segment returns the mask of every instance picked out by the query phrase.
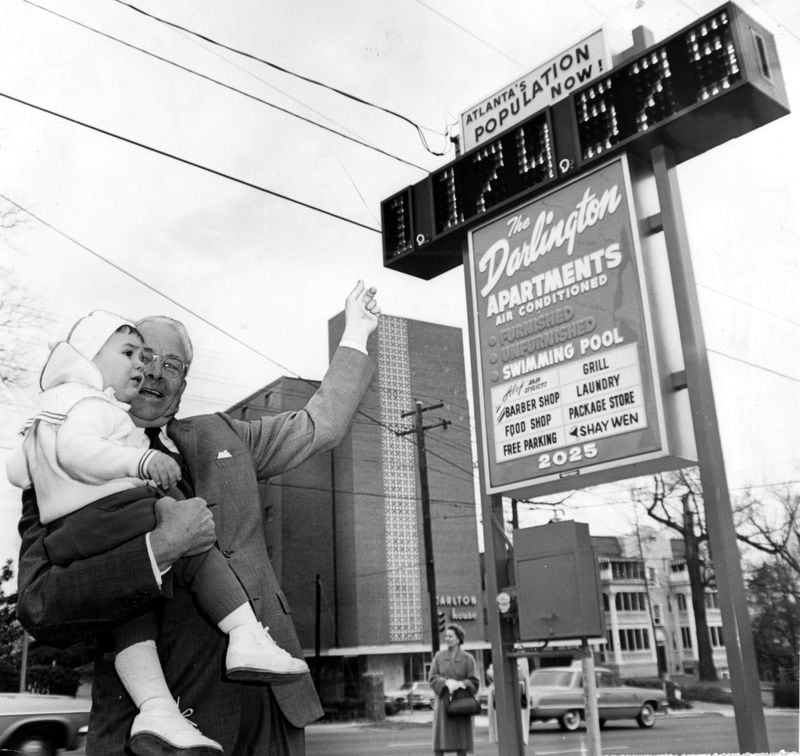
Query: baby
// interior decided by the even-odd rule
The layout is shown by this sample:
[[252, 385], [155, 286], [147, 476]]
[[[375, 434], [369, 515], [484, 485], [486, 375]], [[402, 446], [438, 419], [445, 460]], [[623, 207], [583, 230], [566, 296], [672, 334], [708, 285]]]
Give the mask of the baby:
[[[40, 410], [23, 428], [23, 440], [7, 461], [7, 476], [14, 486], [35, 489], [41, 522], [49, 529], [44, 541], [52, 563], [62, 565], [114, 548], [155, 528], [154, 502], [171, 489], [181, 477], [180, 465], [169, 455], [151, 448], [143, 430], [135, 426], [127, 411], [142, 382], [144, 365], [154, 358], [132, 323], [110, 313], [94, 311], [74, 324], [66, 340], [53, 347], [40, 376]], [[279, 647], [258, 621], [243, 588], [216, 546], [198, 556], [185, 557], [173, 565], [176, 579], [186, 584], [202, 608], [229, 639], [225, 671], [229, 679], [279, 683], [308, 672], [307, 664]], [[115, 668], [124, 686], [139, 711], [132, 724], [129, 748], [141, 756], [157, 753], [222, 754], [221, 745], [203, 735], [183, 716], [167, 685], [156, 650], [156, 617], [152, 610], [117, 628]]]

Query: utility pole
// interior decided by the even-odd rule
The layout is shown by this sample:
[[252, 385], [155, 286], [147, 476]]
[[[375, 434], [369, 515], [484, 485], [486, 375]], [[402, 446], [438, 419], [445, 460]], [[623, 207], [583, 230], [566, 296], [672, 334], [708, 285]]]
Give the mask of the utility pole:
[[321, 575], [317, 572], [315, 583], [315, 664], [313, 672], [313, 677], [315, 686], [318, 692], [319, 688], [321, 666], [321, 619], [320, 615], [321, 611]]
[[27, 632], [28, 631], [23, 630], [22, 641], [22, 646], [21, 665], [19, 687], [19, 692], [26, 692], [27, 688], [27, 678], [28, 654], [30, 637]]
[[416, 432], [416, 438], [421, 499], [422, 503], [423, 527], [427, 585], [429, 596], [432, 659], [439, 650], [438, 621], [438, 615], [436, 601], [436, 588], [430, 512], [430, 499], [428, 486], [427, 467], [424, 432], [430, 429], [449, 426], [449, 421], [444, 420], [428, 426], [423, 425], [423, 412], [429, 411], [443, 407], [442, 403], [423, 408], [421, 401], [415, 401], [415, 410], [410, 412], [402, 413], [401, 417], [415, 416], [416, 420], [414, 427], [399, 434], [406, 435]]

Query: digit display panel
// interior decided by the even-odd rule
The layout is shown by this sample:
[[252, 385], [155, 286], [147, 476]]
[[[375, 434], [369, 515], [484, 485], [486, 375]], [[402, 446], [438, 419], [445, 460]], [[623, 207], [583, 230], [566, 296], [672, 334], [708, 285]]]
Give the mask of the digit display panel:
[[574, 98], [581, 161], [587, 161], [605, 154], [626, 140], [651, 130], [675, 115], [718, 96], [742, 82], [741, 54], [736, 47], [729, 9], [723, 8], [664, 43], [652, 48], [632, 62], [617, 68], [608, 76], [580, 91]]
[[570, 180], [612, 155], [627, 151], [648, 160], [650, 150], [662, 143], [672, 149], [679, 163], [763, 125], [790, 112], [773, 36], [734, 4], [728, 3], [675, 34], [614, 67], [608, 74], [463, 155], [382, 203], [384, 265], [423, 278], [430, 278], [462, 263], [468, 232], [514, 204], [532, 198]]

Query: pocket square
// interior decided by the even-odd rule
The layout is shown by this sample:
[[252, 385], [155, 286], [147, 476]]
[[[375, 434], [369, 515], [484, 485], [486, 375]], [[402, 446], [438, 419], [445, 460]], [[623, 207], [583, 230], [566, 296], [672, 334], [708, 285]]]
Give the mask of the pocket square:
[[232, 455], [227, 451], [229, 450], [225, 449], [218, 453], [217, 458], [218, 459], [230, 458]]

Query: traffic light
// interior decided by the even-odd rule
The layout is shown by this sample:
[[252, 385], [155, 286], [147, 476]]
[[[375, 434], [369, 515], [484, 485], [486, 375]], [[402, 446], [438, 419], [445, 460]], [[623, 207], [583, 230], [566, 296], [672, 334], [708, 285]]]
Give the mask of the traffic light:
[[443, 633], [447, 624], [446, 615], [445, 611], [439, 609], [438, 614], [438, 628], [440, 633]]

